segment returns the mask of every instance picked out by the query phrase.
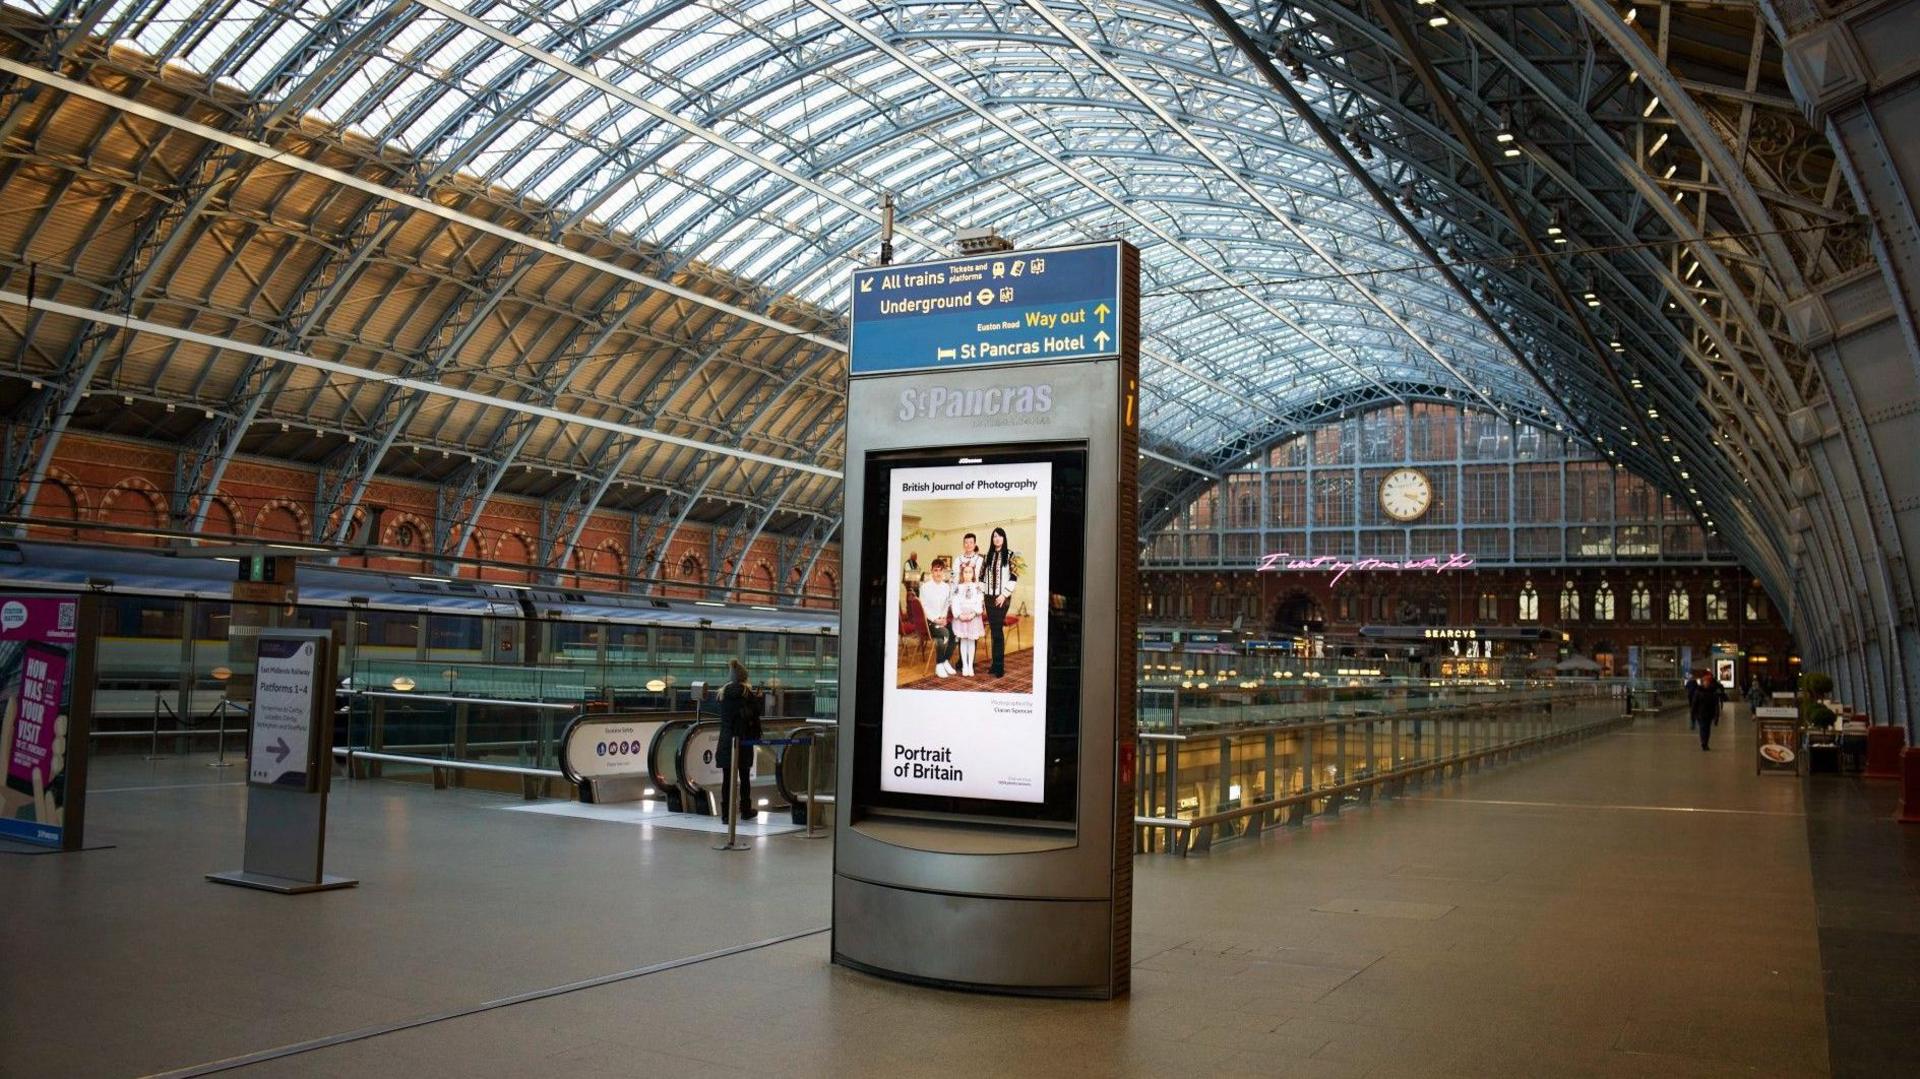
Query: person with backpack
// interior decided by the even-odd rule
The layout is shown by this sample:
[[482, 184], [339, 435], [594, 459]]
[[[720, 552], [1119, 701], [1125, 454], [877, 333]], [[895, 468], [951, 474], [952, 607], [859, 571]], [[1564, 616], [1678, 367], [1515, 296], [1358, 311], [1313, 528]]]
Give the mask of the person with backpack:
[[737, 773], [732, 763], [733, 740], [737, 737], [743, 742], [757, 740], [762, 736], [761, 723], [763, 712], [762, 696], [750, 683], [747, 669], [738, 659], [729, 659], [730, 679], [722, 689], [719, 704], [719, 764], [723, 779], [719, 810], [724, 817], [738, 790], [738, 820], [751, 820], [757, 818], [757, 808], [752, 797], [751, 778], [755, 749], [742, 745]]

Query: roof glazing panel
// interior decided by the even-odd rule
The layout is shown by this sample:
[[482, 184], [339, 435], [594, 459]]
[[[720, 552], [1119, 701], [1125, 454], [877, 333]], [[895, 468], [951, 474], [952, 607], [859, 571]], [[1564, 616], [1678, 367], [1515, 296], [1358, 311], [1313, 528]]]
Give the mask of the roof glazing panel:
[[[939, 257], [957, 228], [992, 224], [1026, 247], [1123, 235], [1142, 248], [1147, 288], [1143, 314], [1150, 349], [1175, 363], [1148, 369], [1165, 402], [1196, 401], [1195, 416], [1168, 437], [1204, 456], [1236, 438], [1237, 414], [1216, 386], [1243, 384], [1276, 409], [1340, 385], [1408, 380], [1474, 391], [1457, 372], [1480, 370], [1505, 399], [1531, 408], [1546, 403], [1443, 278], [1416, 265], [1405, 237], [1202, 14], [1185, 4], [1147, 0], [898, 3], [881, 7], [809, 0], [686, 3], [681, 0], [413, 0], [395, 5], [311, 0], [214, 6], [200, 0], [123, 0], [110, 20], [133, 46], [255, 93], [284, 93], [298, 78], [322, 80], [307, 109], [366, 136], [546, 202], [829, 310], [841, 309], [847, 272], [877, 250], [875, 210], [884, 192], [900, 200], [901, 258]], [[1324, 106], [1333, 91], [1316, 77], [1296, 87]]]

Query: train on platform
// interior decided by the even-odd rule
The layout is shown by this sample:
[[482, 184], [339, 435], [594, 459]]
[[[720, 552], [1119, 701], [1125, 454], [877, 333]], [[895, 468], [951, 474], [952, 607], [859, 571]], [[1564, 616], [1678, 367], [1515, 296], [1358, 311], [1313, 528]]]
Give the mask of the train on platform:
[[[724, 679], [727, 658], [740, 658], [759, 678], [780, 679], [802, 714], [818, 714], [837, 699], [838, 610], [651, 596], [341, 566], [325, 562], [326, 553], [296, 545], [263, 544], [261, 554], [299, 559], [290, 603], [278, 602], [280, 625], [330, 629], [343, 644], [343, 674], [350, 684], [385, 684], [403, 678], [427, 688], [503, 697], [536, 696], [627, 707], [638, 699], [671, 704], [699, 681]], [[164, 550], [18, 539], [0, 543], [0, 592], [95, 592], [99, 609], [96, 714], [104, 731], [168, 713], [189, 723], [217, 709], [232, 665], [227, 636], [246, 553], [188, 548]]]

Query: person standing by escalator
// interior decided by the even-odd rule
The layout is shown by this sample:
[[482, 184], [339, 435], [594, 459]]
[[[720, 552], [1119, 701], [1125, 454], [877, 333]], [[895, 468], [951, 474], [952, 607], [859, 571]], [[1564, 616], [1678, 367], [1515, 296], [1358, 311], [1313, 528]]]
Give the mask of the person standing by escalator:
[[732, 761], [733, 741], [737, 736], [743, 743], [761, 738], [762, 697], [750, 683], [747, 669], [738, 659], [729, 659], [730, 678], [720, 694], [719, 746], [722, 787], [719, 809], [723, 816], [738, 794], [738, 820], [752, 820], [758, 816], [752, 795], [751, 782], [754, 747], [741, 746], [737, 772]]

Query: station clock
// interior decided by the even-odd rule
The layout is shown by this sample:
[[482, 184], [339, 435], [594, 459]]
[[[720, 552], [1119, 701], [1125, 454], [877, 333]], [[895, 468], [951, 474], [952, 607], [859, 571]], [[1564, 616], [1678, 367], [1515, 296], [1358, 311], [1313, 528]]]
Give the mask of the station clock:
[[1404, 523], [1417, 520], [1430, 509], [1433, 493], [1432, 484], [1426, 475], [1415, 469], [1398, 469], [1385, 476], [1380, 483], [1379, 498], [1382, 511], [1393, 520]]

